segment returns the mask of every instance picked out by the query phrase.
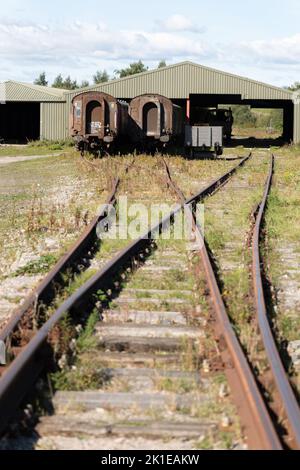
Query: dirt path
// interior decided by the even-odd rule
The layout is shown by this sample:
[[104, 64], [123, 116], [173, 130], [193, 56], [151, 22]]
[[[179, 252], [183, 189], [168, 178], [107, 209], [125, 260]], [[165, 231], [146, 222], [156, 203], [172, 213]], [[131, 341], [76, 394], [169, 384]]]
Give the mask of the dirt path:
[[6, 156], [0, 157], [0, 165], [6, 165], [12, 163], [27, 161], [32, 160], [49, 157], [54, 157], [62, 155], [62, 153], [54, 153], [50, 154], [43, 155], [25, 156]]

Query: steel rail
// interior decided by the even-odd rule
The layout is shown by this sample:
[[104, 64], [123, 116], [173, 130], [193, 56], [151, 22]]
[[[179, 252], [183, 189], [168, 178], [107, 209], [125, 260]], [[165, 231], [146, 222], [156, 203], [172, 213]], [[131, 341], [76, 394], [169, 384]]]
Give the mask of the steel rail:
[[274, 172], [275, 158], [272, 154], [269, 175], [266, 182], [263, 197], [260, 204], [253, 233], [252, 246], [252, 261], [253, 283], [255, 296], [255, 300], [258, 322], [264, 346], [278, 391], [280, 396], [280, 400], [288, 422], [288, 428], [291, 433], [293, 442], [297, 449], [300, 449], [300, 409], [283, 365], [272, 331], [269, 321], [266, 306], [262, 275], [262, 270], [263, 260], [261, 255], [260, 246], [265, 211], [267, 206], [267, 202], [271, 187]]
[[[0, 331], [0, 340], [5, 342], [15, 330], [21, 319], [32, 309], [41, 303], [45, 304], [49, 304], [55, 295], [55, 285], [60, 283], [61, 279], [61, 274], [67, 270], [70, 266], [78, 264], [84, 255], [90, 250], [97, 239], [96, 229], [98, 225], [107, 215], [108, 208], [116, 202], [116, 195], [120, 184], [121, 178], [117, 177], [113, 179], [112, 189], [103, 206], [100, 213], [92, 219], [90, 223], [73, 245], [59, 260], [39, 284], [34, 291], [29, 294], [20, 307], [15, 309], [9, 322]], [[135, 159], [124, 169], [127, 174], [134, 163]]]
[[[92, 298], [100, 288], [104, 290], [109, 288], [113, 285], [114, 277], [118, 275], [121, 269], [129, 265], [135, 257], [136, 257], [151, 244], [154, 239], [171, 224], [174, 218], [183, 208], [183, 204], [179, 204], [175, 209], [154, 227], [150, 228], [139, 238], [131, 243], [110, 261], [98, 272], [65, 301], [62, 304], [52, 315], [48, 321], [38, 330], [26, 346], [22, 349], [14, 360], [4, 371], [0, 379], [0, 433], [4, 431], [11, 417], [25, 395], [37, 378], [44, 366], [47, 359], [43, 346], [47, 345], [47, 339], [50, 332], [55, 325], [69, 312], [78, 304]], [[234, 167], [201, 190], [190, 201], [192, 204], [217, 190], [251, 157], [251, 153], [243, 159]]]
[[[224, 344], [224, 340], [229, 353], [229, 357], [224, 348], [219, 348], [225, 365], [225, 369], [233, 395], [235, 396], [235, 401], [239, 406], [239, 411], [248, 441], [249, 446], [253, 449], [272, 450], [282, 450], [281, 444], [265, 403], [247, 359], [235, 333], [227, 313], [213, 268], [210, 259], [203, 234], [200, 227], [197, 225], [194, 214], [189, 205], [185, 207], [190, 214], [197, 241], [201, 247], [199, 253], [201, 257], [205, 272], [217, 321], [217, 326], [216, 330], [220, 339]], [[166, 161], [164, 160], [168, 181], [182, 202], [185, 201], [184, 195], [172, 178]]]
[[60, 259], [44, 278], [36, 288], [24, 301], [22, 305], [15, 310], [10, 320], [0, 332], [0, 340], [5, 341], [9, 335], [13, 332], [24, 315], [38, 303], [42, 302], [47, 303], [53, 296], [53, 287], [55, 283], [59, 282], [59, 278], [62, 272], [65, 272], [67, 268], [80, 260], [81, 255], [88, 250], [96, 239], [96, 227], [101, 220], [106, 217], [107, 209], [108, 206], [114, 203], [116, 192], [120, 182], [118, 177], [114, 182], [113, 188], [102, 209], [100, 214], [94, 218], [79, 238], [69, 250]]

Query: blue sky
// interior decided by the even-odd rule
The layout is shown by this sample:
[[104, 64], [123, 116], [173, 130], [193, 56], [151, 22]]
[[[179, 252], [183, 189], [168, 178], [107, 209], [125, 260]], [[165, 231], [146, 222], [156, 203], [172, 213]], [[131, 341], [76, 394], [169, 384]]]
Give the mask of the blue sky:
[[54, 0], [45, 3], [37, 0], [11, 0], [0, 7], [0, 81], [8, 79], [31, 81], [42, 71], [46, 71], [50, 82], [59, 73], [70, 75], [80, 81], [84, 79], [90, 80], [97, 69], [105, 69], [112, 74], [114, 70], [125, 66], [130, 62], [141, 59], [152, 69], [160, 59], [165, 59], [168, 64], [189, 60], [280, 86], [287, 85], [300, 79], [300, 0], [252, 0], [251, 4], [235, 0], [206, 2], [202, 0], [140, 1]]

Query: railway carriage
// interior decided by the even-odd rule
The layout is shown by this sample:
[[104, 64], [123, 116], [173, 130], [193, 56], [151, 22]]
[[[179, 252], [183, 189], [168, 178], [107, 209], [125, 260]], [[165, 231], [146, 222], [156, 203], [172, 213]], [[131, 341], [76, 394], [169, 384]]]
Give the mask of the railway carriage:
[[83, 152], [86, 150], [93, 152], [102, 151], [104, 150], [109, 151], [114, 146], [120, 143], [127, 131], [128, 121], [128, 104], [120, 101], [110, 95], [103, 92], [91, 91], [79, 94], [74, 97], [72, 101], [71, 130], [71, 134], [76, 144], [77, 149]]
[[146, 94], [135, 97], [129, 105], [129, 118], [130, 122], [129, 127], [130, 136], [134, 144], [138, 144], [145, 148], [153, 147], [164, 148], [171, 142], [182, 137], [184, 130], [184, 120], [183, 109], [177, 105], [173, 104], [171, 100], [163, 96], [156, 94]]

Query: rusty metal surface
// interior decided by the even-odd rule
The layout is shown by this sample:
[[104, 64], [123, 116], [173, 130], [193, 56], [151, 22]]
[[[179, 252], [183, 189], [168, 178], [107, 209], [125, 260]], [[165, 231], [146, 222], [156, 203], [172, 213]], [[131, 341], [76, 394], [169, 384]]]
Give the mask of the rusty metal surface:
[[113, 144], [117, 145], [120, 141], [121, 136], [126, 137], [129, 121], [128, 108], [128, 104], [119, 100], [108, 94], [98, 91], [90, 91], [78, 94], [73, 99], [70, 120], [70, 134], [73, 138], [77, 149], [83, 154], [86, 149], [92, 152], [99, 152], [111, 150]]
[[181, 135], [184, 131], [183, 120], [183, 109], [180, 107], [172, 103], [170, 99], [158, 94], [143, 94], [132, 99], [129, 106], [129, 114], [130, 118], [129, 125], [129, 132], [133, 142], [142, 142], [147, 139], [165, 139], [166, 144], [169, 138]]
[[[116, 115], [118, 111], [118, 104], [116, 99], [111, 95], [101, 92], [92, 91], [79, 94], [74, 97], [72, 101], [71, 126], [71, 132], [72, 136], [77, 135], [83, 136], [91, 134], [96, 136], [100, 139], [104, 139], [106, 127], [108, 125], [113, 132], [117, 133], [117, 119]], [[91, 128], [92, 123], [101, 125], [99, 128]], [[89, 107], [94, 104], [98, 106], [89, 109]], [[88, 119], [88, 114], [90, 115]]]
[[262, 226], [268, 197], [271, 187], [274, 169], [275, 158], [272, 154], [269, 175], [266, 182], [264, 194], [259, 209], [257, 216], [253, 234], [253, 242], [252, 246], [253, 250], [252, 257], [253, 281], [254, 287], [256, 308], [259, 326], [265, 349], [280, 398], [282, 407], [288, 421], [287, 426], [292, 435], [293, 445], [300, 450], [300, 409], [282, 362], [270, 325], [267, 312], [263, 284], [261, 268], [262, 264], [262, 260], [260, 252], [260, 242]]
[[[127, 265], [146, 248], [150, 245], [155, 236], [167, 228], [177, 213], [182, 210], [182, 202], [172, 213], [167, 216], [157, 225], [151, 228], [141, 237], [133, 242], [110, 261], [97, 273], [64, 302], [54, 313], [48, 321], [39, 329], [35, 335], [5, 370], [0, 378], [0, 432], [4, 431], [11, 417], [21, 401], [36, 379], [38, 375], [45, 365], [46, 360], [43, 356], [43, 351], [42, 346], [47, 344], [47, 339], [50, 332], [53, 328], [64, 316], [69, 311], [79, 302], [81, 303], [90, 298], [100, 289], [104, 289], [111, 285], [115, 276], [123, 267]], [[231, 176], [250, 156], [250, 154], [232, 169], [214, 181], [203, 190], [196, 194], [195, 201], [200, 199], [207, 194], [210, 194], [220, 187], [220, 181], [224, 184]]]
[[[203, 247], [200, 252], [206, 275], [216, 316], [219, 342], [221, 343], [225, 340], [228, 351], [220, 349], [228, 379], [245, 428], [245, 434], [248, 440], [248, 444], [251, 449], [272, 450], [278, 450], [282, 449], [280, 442], [255, 379], [248, 362], [231, 324], [221, 295], [204, 240], [203, 241]], [[202, 237], [201, 231], [197, 226], [198, 237]]]
[[[231, 324], [222, 297], [215, 275], [201, 230], [197, 225], [191, 208], [187, 207], [193, 220], [194, 229], [198, 241], [202, 247], [199, 251], [206, 276], [216, 317], [215, 331], [219, 341], [219, 350], [224, 364], [225, 370], [242, 422], [244, 428], [244, 432], [248, 440], [248, 444], [251, 449], [268, 450], [281, 450], [282, 447], [279, 439], [262, 396], [248, 362]], [[184, 202], [185, 198], [180, 189], [172, 180], [168, 166], [164, 159], [167, 176], [170, 186], [172, 186], [180, 201]], [[222, 179], [221, 185], [227, 180]], [[221, 343], [225, 343], [225, 348]]]
[[[149, 246], [156, 233], [160, 232], [170, 224], [172, 217], [168, 216], [156, 226], [152, 228], [139, 239], [134, 241], [120, 253], [115, 257], [101, 270], [83, 285], [60, 306], [46, 323], [40, 328], [32, 339], [28, 344], [19, 354], [4, 372], [0, 379], [0, 433], [4, 431], [11, 416], [20, 402], [32, 385], [45, 364], [43, 362], [40, 357], [40, 352], [43, 346], [47, 341], [48, 335], [54, 326], [63, 318], [65, 314], [79, 302], [83, 302], [87, 299], [96, 294], [99, 289], [104, 290], [110, 286], [114, 277], [126, 263], [130, 263], [133, 257], [137, 255], [144, 249]], [[182, 209], [179, 204], [178, 207], [171, 215], [173, 216]], [[24, 375], [24, 369], [28, 371]]]

